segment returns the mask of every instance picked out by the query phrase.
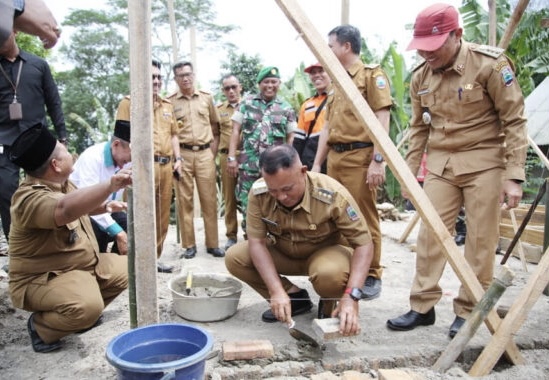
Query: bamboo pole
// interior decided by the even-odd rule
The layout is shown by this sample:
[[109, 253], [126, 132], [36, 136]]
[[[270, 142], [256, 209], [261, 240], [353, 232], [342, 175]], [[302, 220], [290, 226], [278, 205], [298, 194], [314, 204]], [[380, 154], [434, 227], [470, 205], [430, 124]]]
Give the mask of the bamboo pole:
[[497, 37], [496, 35], [497, 27], [496, 0], [488, 0], [489, 13], [489, 17], [488, 44], [492, 46], [495, 46]]
[[128, 204], [127, 219], [128, 249], [128, 285], [129, 303], [130, 325], [132, 329], [138, 327], [137, 318], [136, 287], [135, 274], [135, 244], [134, 221], [133, 198], [133, 190], [130, 186], [126, 191]]
[[157, 299], [156, 268], [156, 235], [155, 218], [150, 216], [155, 214], [154, 188], [152, 114], [153, 106], [152, 102], [151, 25], [151, 0], [135, 1], [128, 7], [130, 52], [131, 122], [132, 145], [133, 207], [135, 213], [134, 221], [136, 288], [137, 322], [139, 326], [158, 322], [159, 317]]
[[341, 0], [341, 23], [342, 25], [349, 24], [350, 4], [350, 0]]
[[[349, 103], [355, 114], [365, 125], [371, 138], [386, 159], [388, 165], [399, 182], [405, 186], [412, 200], [422, 219], [433, 232], [447, 259], [463, 286], [474, 302], [478, 302], [482, 297], [484, 290], [470, 266], [461, 253], [447, 229], [425, 193], [418, 183], [414, 173], [413, 175], [402, 157], [367, 103], [360, 93], [355, 85], [334, 54], [327, 45], [324, 37], [320, 36], [296, 0], [275, 0], [281, 9], [333, 80], [333, 83]], [[524, 364], [524, 359], [514, 342], [510, 341], [506, 347], [506, 355], [513, 364]], [[492, 333], [496, 330], [501, 321], [499, 317], [495, 311], [491, 311], [486, 321], [488, 328]]]
[[442, 373], [449, 369], [454, 362], [474, 335], [486, 317], [487, 313], [492, 309], [508, 287], [511, 286], [514, 276], [513, 272], [506, 266], [501, 266], [496, 277], [480, 301], [476, 305], [463, 325], [442, 354], [435, 363], [432, 368], [434, 370]]
[[519, 1], [513, 13], [503, 36], [498, 45], [500, 48], [507, 49], [507, 48], [518, 25], [526, 8], [529, 4], [529, 0], [519, 0]]
[[506, 316], [493, 336], [488, 344], [477, 359], [470, 370], [469, 375], [474, 376], [485, 376], [490, 372], [497, 362], [507, 344], [521, 327], [530, 311], [538, 299], [549, 282], [549, 249], [547, 249], [533, 272], [524, 288], [510, 308]]

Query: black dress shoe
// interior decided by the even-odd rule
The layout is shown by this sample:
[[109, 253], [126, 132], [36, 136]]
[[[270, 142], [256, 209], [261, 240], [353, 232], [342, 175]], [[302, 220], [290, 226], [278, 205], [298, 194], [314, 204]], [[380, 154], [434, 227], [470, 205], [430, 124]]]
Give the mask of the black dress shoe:
[[375, 278], [372, 276], [368, 276], [365, 281], [365, 283], [362, 289], [362, 293], [361, 300], [371, 300], [379, 297], [381, 292], [382, 283], [382, 279]]
[[237, 243], [237, 240], [232, 238], [229, 238], [226, 243], [225, 248], [224, 246], [225, 251], [229, 249], [231, 247]]
[[219, 248], [207, 248], [207, 253], [212, 255], [215, 257], [224, 257], [225, 255], [225, 251]]
[[160, 273], [172, 273], [174, 268], [173, 266], [160, 263], [159, 261], [157, 264], [157, 272]]
[[456, 244], [456, 245], [460, 246], [465, 244], [466, 236], [466, 235], [461, 234], [457, 234], [454, 239]]
[[457, 334], [459, 330], [465, 322], [465, 319], [461, 317], [457, 316], [456, 316], [449, 330], [449, 336], [450, 338], [454, 338], [456, 334]]
[[89, 331], [94, 328], [97, 327], [103, 323], [103, 315], [101, 314], [95, 323], [91, 326], [85, 329], [81, 330], [75, 333], [78, 334], [82, 334], [88, 331]]
[[195, 257], [197, 252], [196, 246], [193, 246], [186, 249], [184, 254], [181, 256], [186, 259], [191, 259]]
[[[312, 309], [313, 305], [310, 299], [308, 292], [304, 289], [294, 293], [289, 293], [288, 295], [290, 298], [291, 303], [292, 317], [308, 312]], [[264, 322], [271, 323], [278, 321], [271, 309], [267, 309], [262, 315], [262, 319]]]
[[27, 324], [28, 332], [30, 336], [32, 346], [34, 351], [40, 353], [45, 353], [53, 351], [58, 349], [62, 347], [61, 341], [58, 341], [48, 344], [43, 341], [40, 337], [35, 329], [33, 320], [34, 312], [29, 318]]
[[334, 300], [328, 300], [320, 298], [319, 301], [317, 311], [317, 318], [320, 319], [331, 318], [332, 311], [336, 308], [337, 304], [338, 303]]
[[419, 326], [424, 326], [431, 325], [435, 323], [435, 312], [434, 307], [426, 313], [422, 314], [415, 311], [411, 310], [405, 314], [393, 319], [389, 319], [387, 322], [387, 327], [393, 330], [402, 331], [406, 331], [411, 330]]

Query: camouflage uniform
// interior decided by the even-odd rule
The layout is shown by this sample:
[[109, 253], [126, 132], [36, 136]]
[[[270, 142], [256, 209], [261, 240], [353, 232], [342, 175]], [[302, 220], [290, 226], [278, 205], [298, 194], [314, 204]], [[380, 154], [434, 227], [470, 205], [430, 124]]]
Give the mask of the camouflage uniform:
[[260, 93], [246, 98], [241, 103], [239, 110], [235, 112], [232, 119], [241, 125], [242, 149], [238, 158], [239, 166], [238, 182], [236, 190], [237, 204], [243, 216], [243, 226], [245, 226], [245, 218], [248, 200], [248, 193], [253, 183], [260, 177], [259, 156], [266, 148], [272, 145], [280, 145], [286, 142], [286, 137], [295, 130], [296, 122], [296, 115], [291, 105], [278, 97], [268, 102], [262, 99]]

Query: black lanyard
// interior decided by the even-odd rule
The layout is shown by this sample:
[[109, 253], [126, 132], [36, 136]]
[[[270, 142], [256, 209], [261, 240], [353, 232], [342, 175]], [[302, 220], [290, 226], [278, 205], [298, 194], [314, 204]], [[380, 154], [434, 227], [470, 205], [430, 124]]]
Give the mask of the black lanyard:
[[0, 63], [0, 69], [2, 72], [7, 81], [11, 84], [12, 87], [14, 92], [14, 96], [13, 103], [17, 103], [17, 89], [20, 79], [22, 68], [23, 62], [21, 59], [20, 62], [16, 80], [15, 85], [5, 71], [2, 65]]

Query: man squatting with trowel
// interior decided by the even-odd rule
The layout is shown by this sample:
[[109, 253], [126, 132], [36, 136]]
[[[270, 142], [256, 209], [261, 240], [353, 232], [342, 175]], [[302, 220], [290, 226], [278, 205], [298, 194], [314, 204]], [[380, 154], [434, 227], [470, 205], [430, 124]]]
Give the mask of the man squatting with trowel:
[[373, 246], [370, 231], [352, 196], [340, 183], [324, 174], [307, 171], [307, 166], [303, 165], [296, 150], [291, 146], [286, 144], [269, 148], [260, 155], [259, 164], [262, 177], [254, 183], [250, 192], [247, 213], [247, 230], [248, 240], [232, 246], [227, 252], [225, 262], [230, 273], [245, 282], [270, 302], [270, 309], [262, 314], [262, 321], [291, 323], [292, 317], [310, 311], [312, 304], [308, 292], [292, 283], [286, 276], [307, 276], [320, 297], [318, 309], [318, 318], [340, 317], [340, 334], [348, 336], [359, 333], [359, 313], [358, 302], [361, 297], [361, 288], [368, 272], [373, 253]]

